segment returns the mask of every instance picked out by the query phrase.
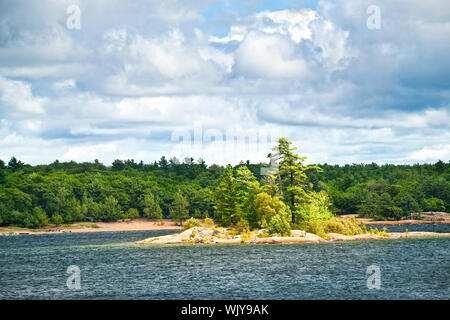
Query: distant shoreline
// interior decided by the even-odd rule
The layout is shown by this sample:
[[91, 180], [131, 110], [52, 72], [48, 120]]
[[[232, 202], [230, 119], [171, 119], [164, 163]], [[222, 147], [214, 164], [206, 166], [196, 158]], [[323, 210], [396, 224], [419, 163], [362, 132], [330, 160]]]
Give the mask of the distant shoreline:
[[[151, 220], [142, 218], [129, 221], [107, 222], [94, 222], [90, 223], [82, 222], [74, 223], [67, 226], [66, 225], [57, 227], [46, 227], [38, 229], [33, 229], [14, 227], [0, 227], [0, 236], [4, 233], [13, 232], [20, 234], [44, 234], [67, 233], [101, 232], [130, 231], [162, 230], [180, 230], [181, 228], [174, 222], [170, 219], [163, 219], [163, 224], [161, 224], [159, 220]], [[51, 233], [47, 230], [53, 231]]]
[[[163, 224], [161, 224], [159, 220], [151, 220], [143, 218], [128, 221], [106, 222], [79, 222], [68, 225], [56, 227], [54, 226], [37, 229], [33, 229], [16, 227], [0, 227], [0, 237], [4, 233], [14, 232], [18, 234], [44, 234], [67, 233], [101, 232], [137, 231], [164, 230], [181, 230], [181, 227], [170, 219], [163, 219]], [[357, 218], [357, 222], [364, 222], [365, 226], [376, 225], [398, 225], [413, 224], [417, 225], [428, 224], [450, 224], [450, 219], [447, 219], [439, 221], [417, 220], [378, 221], [372, 221], [366, 218]], [[48, 230], [52, 230], [52, 232], [48, 232]]]
[[364, 222], [365, 225], [397, 225], [412, 224], [416, 225], [429, 224], [450, 224], [450, 219], [438, 220], [434, 221], [424, 220], [407, 220], [387, 221], [367, 221], [371, 219], [357, 219], [358, 222]]
[[415, 225], [430, 224], [450, 224], [450, 214], [446, 215], [448, 216], [439, 220], [431, 220], [433, 219], [423, 220], [412, 219], [402, 220], [383, 220], [375, 221], [369, 218], [359, 218], [358, 219], [357, 214], [348, 214], [346, 215], [341, 215], [338, 217], [344, 217], [346, 218], [355, 217], [358, 223], [364, 222], [365, 225], [398, 225], [411, 224]]

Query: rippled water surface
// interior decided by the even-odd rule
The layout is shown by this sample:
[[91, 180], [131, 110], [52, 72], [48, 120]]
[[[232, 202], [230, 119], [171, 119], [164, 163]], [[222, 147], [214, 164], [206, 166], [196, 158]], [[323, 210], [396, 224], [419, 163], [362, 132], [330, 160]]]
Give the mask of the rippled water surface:
[[[410, 239], [339, 243], [282, 245], [162, 246], [139, 246], [128, 243], [148, 237], [172, 233], [172, 231], [137, 231], [131, 232], [83, 233], [43, 235], [27, 235], [12, 237], [0, 237], [0, 299], [446, 299], [450, 298], [450, 269], [449, 258], [450, 238]], [[371, 265], [378, 265], [381, 270], [381, 290], [368, 290], [366, 268]], [[78, 265], [81, 270], [81, 290], [69, 290], [65, 284], [69, 276], [66, 272], [69, 265]], [[420, 226], [419, 230], [448, 232], [445, 225]], [[406, 226], [412, 232], [415, 227]]]
[[405, 232], [406, 230], [411, 231], [424, 231], [431, 232], [446, 233], [450, 233], [450, 224], [401, 224], [399, 225], [371, 225], [367, 226], [367, 230], [371, 227], [381, 230], [385, 227], [386, 227], [387, 232]]

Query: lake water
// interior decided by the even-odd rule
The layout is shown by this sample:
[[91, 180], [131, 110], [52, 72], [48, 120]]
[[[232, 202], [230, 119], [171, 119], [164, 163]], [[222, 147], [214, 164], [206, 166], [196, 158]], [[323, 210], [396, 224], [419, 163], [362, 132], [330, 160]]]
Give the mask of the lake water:
[[415, 224], [401, 224], [397, 225], [370, 225], [366, 226], [367, 229], [371, 228], [376, 228], [381, 231], [385, 226], [387, 232], [405, 232], [406, 230], [411, 231], [424, 231], [431, 232], [446, 233], [450, 233], [450, 224], [421, 224], [423, 225]]
[[[449, 260], [450, 238], [412, 239], [335, 243], [283, 245], [259, 245], [139, 246], [128, 243], [148, 237], [172, 233], [172, 231], [138, 231], [132, 232], [82, 233], [38, 235], [26, 235], [14, 237], [0, 237], [0, 299], [260, 299], [450, 299], [450, 265]], [[76, 264], [81, 270], [81, 290], [72, 290], [67, 287], [67, 267]], [[380, 268], [381, 289], [368, 289], [366, 282], [370, 274], [366, 274], [367, 266], [375, 265]], [[418, 230], [448, 232], [448, 225], [422, 225]], [[412, 232], [416, 227], [406, 226]]]

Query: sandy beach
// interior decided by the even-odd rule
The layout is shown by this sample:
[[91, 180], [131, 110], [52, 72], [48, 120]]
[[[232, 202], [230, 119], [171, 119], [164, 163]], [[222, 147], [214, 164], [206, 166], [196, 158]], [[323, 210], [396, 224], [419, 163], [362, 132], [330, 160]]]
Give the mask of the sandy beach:
[[[169, 219], [163, 219], [163, 224], [158, 220], [150, 220], [142, 218], [137, 220], [114, 222], [104, 222], [82, 223], [76, 223], [69, 225], [65, 225], [57, 227], [48, 227], [34, 230], [25, 228], [16, 228], [18, 227], [10, 228], [8, 227], [0, 228], [0, 233], [5, 232], [14, 232], [20, 234], [38, 234], [59, 233], [70, 232], [74, 233], [87, 232], [101, 232], [124, 231], [156, 230], [179, 230], [180, 228], [176, 223]], [[51, 229], [51, 232], [47, 231]]]

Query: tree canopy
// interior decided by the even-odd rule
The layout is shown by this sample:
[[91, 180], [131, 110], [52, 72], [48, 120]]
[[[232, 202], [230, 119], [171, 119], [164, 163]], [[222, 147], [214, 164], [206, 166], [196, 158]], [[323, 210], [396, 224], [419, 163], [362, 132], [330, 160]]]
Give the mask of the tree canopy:
[[[30, 166], [13, 157], [7, 164], [0, 160], [0, 225], [39, 227], [50, 223], [59, 224], [85, 220], [110, 221], [126, 218], [146, 217], [155, 219], [164, 218], [212, 217], [219, 223], [226, 225], [246, 224], [249, 228], [268, 227], [282, 231], [286, 221], [292, 223], [308, 219], [326, 220], [334, 215], [358, 213], [362, 216], [378, 219], [397, 219], [407, 217], [411, 212], [432, 211], [450, 211], [450, 163], [441, 161], [434, 164], [394, 165], [361, 164], [343, 165], [304, 165], [305, 158], [295, 154], [290, 142], [282, 138], [271, 157], [279, 159], [279, 170], [268, 176], [260, 174], [267, 163], [252, 164], [248, 161], [235, 166], [208, 165], [201, 159], [186, 158], [183, 162], [175, 158], [168, 160], [164, 157], [152, 163], [136, 162], [132, 160], [117, 160], [109, 167], [98, 161], [81, 163], [56, 161], [47, 165]], [[271, 223], [270, 215], [275, 215], [276, 219]]]

